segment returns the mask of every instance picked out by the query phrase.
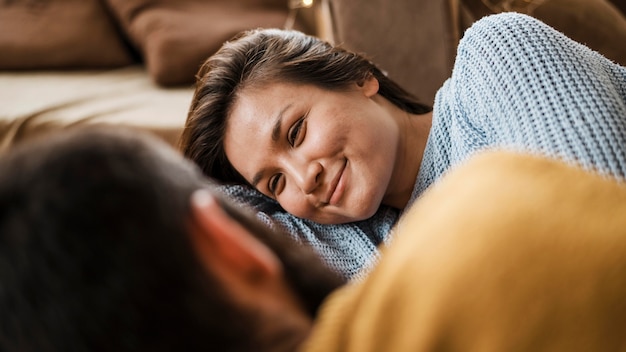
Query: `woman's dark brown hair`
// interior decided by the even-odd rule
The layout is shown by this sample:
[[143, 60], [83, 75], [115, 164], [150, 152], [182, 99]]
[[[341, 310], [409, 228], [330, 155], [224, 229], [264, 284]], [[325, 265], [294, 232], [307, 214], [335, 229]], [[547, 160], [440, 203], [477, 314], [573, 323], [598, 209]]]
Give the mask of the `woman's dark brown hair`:
[[197, 163], [206, 175], [223, 182], [249, 184], [236, 170], [227, 159], [223, 145], [227, 119], [240, 91], [249, 87], [261, 87], [265, 84], [276, 82], [287, 82], [297, 84], [311, 84], [321, 88], [336, 91], [346, 89], [353, 83], [362, 84], [366, 78], [372, 75], [380, 82], [379, 94], [407, 112], [419, 114], [429, 112], [432, 108], [418, 102], [416, 98], [390, 79], [370, 61], [363, 56], [332, 45], [315, 37], [295, 31], [272, 29], [257, 29], [243, 32], [224, 44], [221, 49], [204, 63], [198, 72], [195, 92], [180, 142], [181, 149], [185, 156]]

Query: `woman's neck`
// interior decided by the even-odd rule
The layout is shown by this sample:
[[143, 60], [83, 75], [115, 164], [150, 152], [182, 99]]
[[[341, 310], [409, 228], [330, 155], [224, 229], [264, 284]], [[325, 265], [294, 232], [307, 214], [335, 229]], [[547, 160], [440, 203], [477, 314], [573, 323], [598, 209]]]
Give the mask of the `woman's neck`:
[[388, 189], [382, 203], [400, 209], [404, 209], [407, 205], [411, 197], [424, 153], [432, 122], [432, 112], [418, 115], [408, 113], [399, 109], [397, 120], [399, 128], [399, 134], [398, 149], [394, 166]]

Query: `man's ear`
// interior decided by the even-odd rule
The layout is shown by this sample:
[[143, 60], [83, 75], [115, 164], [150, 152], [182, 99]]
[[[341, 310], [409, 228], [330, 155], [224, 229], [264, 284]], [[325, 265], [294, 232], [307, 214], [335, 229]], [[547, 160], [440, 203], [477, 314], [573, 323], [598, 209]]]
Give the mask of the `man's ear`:
[[282, 271], [282, 265], [274, 253], [264, 244], [225, 212], [211, 193], [205, 190], [198, 190], [192, 196], [191, 203], [194, 222], [191, 235], [197, 251], [208, 270], [227, 270], [237, 277], [258, 280], [263, 277], [280, 275]]

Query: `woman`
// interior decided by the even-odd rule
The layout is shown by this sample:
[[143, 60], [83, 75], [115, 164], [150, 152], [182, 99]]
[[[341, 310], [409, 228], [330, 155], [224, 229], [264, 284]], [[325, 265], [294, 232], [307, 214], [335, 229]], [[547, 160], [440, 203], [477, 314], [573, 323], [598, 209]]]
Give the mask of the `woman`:
[[587, 48], [570, 40], [546, 25], [526, 15], [506, 13], [481, 19], [468, 30], [460, 44], [452, 76], [438, 92], [432, 112], [391, 81], [366, 59], [297, 33], [272, 30], [250, 31], [228, 43], [202, 67], [181, 145], [185, 154], [200, 165], [208, 175], [222, 181], [252, 186], [265, 195], [263, 203], [271, 204], [270, 199], [276, 200], [288, 213], [320, 223], [336, 224], [347, 223], [346, 228], [359, 221], [378, 225], [393, 218], [378, 219], [377, 209], [404, 209], [448, 170], [477, 152], [489, 148], [510, 149], [556, 157], [616, 178], [626, 178], [626, 70]]
[[[371, 217], [382, 202], [399, 209], [404, 208], [410, 195], [430, 126], [431, 108], [419, 103], [366, 59], [297, 32], [264, 30], [249, 32], [227, 44], [203, 66], [199, 74], [200, 80], [183, 139], [185, 154], [198, 163], [206, 173], [219, 180], [251, 185], [267, 196], [277, 200], [285, 210], [297, 216], [323, 223], [338, 223], [362, 220]], [[403, 190], [387, 189], [392, 184], [405, 186]]]

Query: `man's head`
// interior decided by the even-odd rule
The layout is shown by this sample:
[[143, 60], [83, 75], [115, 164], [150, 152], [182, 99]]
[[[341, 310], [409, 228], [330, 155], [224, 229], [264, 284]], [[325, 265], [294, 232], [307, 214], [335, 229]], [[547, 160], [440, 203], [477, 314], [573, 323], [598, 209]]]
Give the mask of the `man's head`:
[[305, 336], [320, 302], [342, 282], [307, 248], [292, 243], [288, 236], [272, 232], [244, 211], [213, 195], [210, 184], [193, 164], [156, 139], [129, 131], [89, 128], [70, 131], [18, 147], [0, 159], [0, 347], [4, 351], [46, 351], [207, 350], [261, 350], [265, 348], [290, 347]]

